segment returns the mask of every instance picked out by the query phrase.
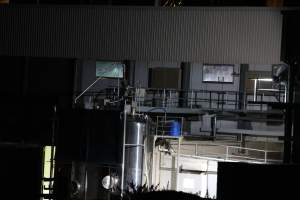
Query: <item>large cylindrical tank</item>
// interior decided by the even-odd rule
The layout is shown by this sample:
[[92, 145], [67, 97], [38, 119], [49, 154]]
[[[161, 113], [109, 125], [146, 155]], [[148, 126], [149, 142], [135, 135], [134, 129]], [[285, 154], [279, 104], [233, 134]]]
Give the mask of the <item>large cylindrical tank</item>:
[[136, 186], [140, 186], [142, 183], [143, 160], [144, 148], [144, 136], [146, 135], [147, 129], [147, 125], [146, 120], [140, 117], [131, 117], [127, 119], [126, 128], [126, 133], [125, 156], [125, 165], [124, 184], [124, 188], [126, 188], [132, 183]]

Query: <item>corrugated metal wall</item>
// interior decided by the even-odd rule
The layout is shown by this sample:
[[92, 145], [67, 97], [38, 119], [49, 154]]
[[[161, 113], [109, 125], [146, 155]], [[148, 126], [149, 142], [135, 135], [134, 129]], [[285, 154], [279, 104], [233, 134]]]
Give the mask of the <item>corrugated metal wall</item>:
[[57, 6], [49, 7], [24, 7], [0, 7], [0, 53], [11, 55], [70, 57], [88, 57], [121, 60], [127, 59], [134, 60], [181, 61], [192, 61], [214, 63], [278, 63], [280, 60], [282, 17], [279, 10], [270, 8], [186, 8], [107, 7], [78, 7], [74, 6], [70, 7]]

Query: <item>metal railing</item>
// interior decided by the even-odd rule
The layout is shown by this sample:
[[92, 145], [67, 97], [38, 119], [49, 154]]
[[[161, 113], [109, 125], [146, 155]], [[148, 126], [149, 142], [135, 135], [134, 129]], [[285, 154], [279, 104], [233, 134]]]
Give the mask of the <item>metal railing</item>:
[[[173, 89], [135, 88], [131, 88], [127, 96], [130, 101], [135, 102], [138, 107], [151, 107], [174, 108], [204, 109], [223, 110], [245, 110], [264, 111], [268, 110], [268, 105], [270, 102], [275, 103], [282, 102], [286, 94], [276, 90], [272, 91], [258, 91], [254, 94], [253, 92], [247, 92], [243, 93], [236, 91], [223, 91], [201, 90], [179, 90]], [[85, 107], [85, 108], [96, 109], [100, 107], [104, 104], [111, 105], [117, 105], [122, 97], [118, 88], [108, 88], [98, 92], [86, 92], [77, 102]]]
[[[273, 151], [257, 149], [237, 146], [232, 146], [213, 144], [208, 145], [193, 143], [182, 143], [181, 146], [181, 151], [188, 151], [192, 152], [193, 151], [194, 152], [187, 155], [188, 154], [183, 154], [181, 155], [187, 156], [191, 156], [220, 159], [226, 161], [236, 161], [263, 163], [278, 162], [276, 163], [282, 162], [282, 152], [280, 151]], [[191, 149], [186, 149], [185, 146], [195, 146]], [[210, 150], [208, 150], [210, 146], [211, 147], [215, 150], [214, 151]], [[199, 150], [199, 147], [203, 148]], [[272, 156], [271, 155], [273, 154], [273, 158], [271, 158]]]
[[[237, 91], [222, 91], [200, 90], [186, 90], [164, 89], [159, 89], [147, 88], [149, 89], [144, 89], [143, 96], [136, 94], [134, 98], [138, 105], [143, 106], [155, 107], [180, 108], [189, 108], [193, 109], [201, 108], [203, 109], [234, 110], [238, 109], [243, 110], [267, 110], [267, 104], [271, 102], [279, 102], [283, 99], [285, 94], [283, 94], [278, 91], [259, 91], [254, 94], [251, 92], [241, 93]], [[255, 94], [255, 102], [253, 100]]]

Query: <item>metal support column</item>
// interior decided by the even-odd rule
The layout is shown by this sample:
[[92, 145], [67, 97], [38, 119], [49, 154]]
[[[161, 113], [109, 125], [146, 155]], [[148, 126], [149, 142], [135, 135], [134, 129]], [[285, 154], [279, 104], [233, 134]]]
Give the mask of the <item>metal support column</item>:
[[178, 143], [177, 154], [177, 168], [176, 173], [177, 171], [176, 178], [176, 190], [180, 189], [178, 188], [179, 184], [179, 175], [180, 171], [179, 162], [180, 157], [181, 145], [181, 141], [182, 137], [181, 135], [178, 139]]
[[296, 65], [296, 63], [294, 63], [289, 66], [288, 86], [288, 105], [285, 111], [285, 123], [284, 142], [284, 153], [283, 162], [286, 163], [290, 163], [291, 161], [291, 154], [292, 152], [291, 147], [292, 147], [291, 143], [294, 117], [293, 112], [292, 104], [294, 103], [294, 92], [295, 78], [294, 74]]
[[126, 122], [127, 118], [126, 105], [126, 100], [124, 100], [123, 122], [123, 139], [122, 156], [122, 164], [121, 185], [121, 196], [123, 196], [124, 188], [124, 180], [125, 164], [125, 150], [126, 146], [125, 148], [126, 138]]

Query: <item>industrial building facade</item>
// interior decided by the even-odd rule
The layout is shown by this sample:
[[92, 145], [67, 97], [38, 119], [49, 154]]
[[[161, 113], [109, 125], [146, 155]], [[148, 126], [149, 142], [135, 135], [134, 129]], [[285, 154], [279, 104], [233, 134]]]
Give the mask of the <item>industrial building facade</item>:
[[[21, 193], [15, 193], [13, 184], [5, 186], [7, 193], [34, 199], [112, 199], [124, 193], [129, 186], [154, 186], [159, 190], [173, 190], [192, 193], [204, 198], [233, 199], [237, 196], [231, 195], [230, 177], [237, 182], [250, 180], [251, 176], [241, 173], [245, 169], [253, 169], [257, 177], [263, 174], [270, 184], [269, 174], [278, 172], [280, 166], [293, 172], [297, 170], [296, 164], [299, 160], [299, 144], [297, 119], [298, 73], [297, 33], [294, 29], [299, 13], [278, 7], [142, 7], [79, 5], [40, 5], [26, 5], [0, 6], [0, 54], [2, 71], [1, 87], [3, 122], [1, 126], [1, 154], [4, 158], [5, 172], [1, 174], [6, 181], [13, 178], [32, 179], [20, 189]], [[297, 178], [288, 173], [280, 179]], [[232, 167], [236, 167], [236, 174], [232, 171]], [[286, 186], [279, 187], [283, 192]], [[264, 195], [269, 195], [267, 188]], [[241, 191], [249, 191], [241, 187]]]

